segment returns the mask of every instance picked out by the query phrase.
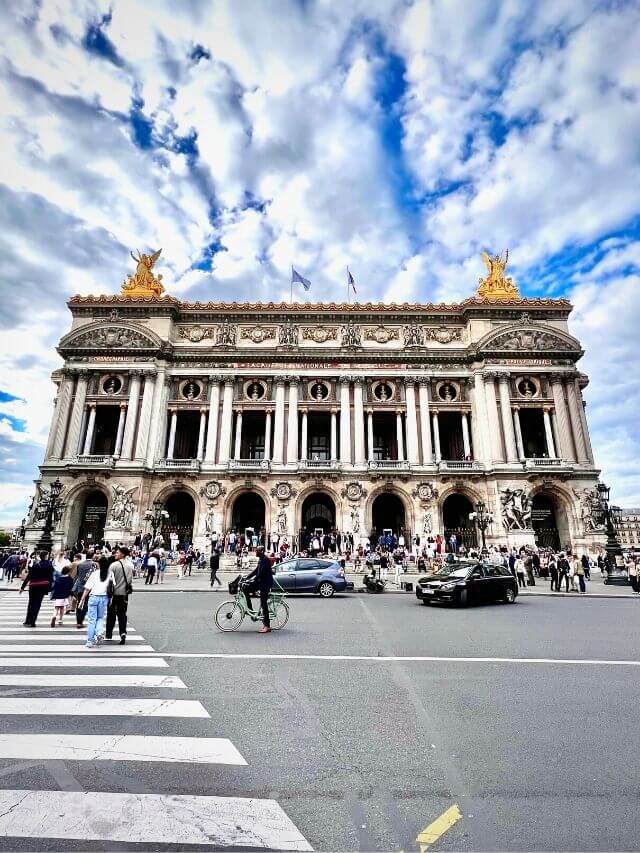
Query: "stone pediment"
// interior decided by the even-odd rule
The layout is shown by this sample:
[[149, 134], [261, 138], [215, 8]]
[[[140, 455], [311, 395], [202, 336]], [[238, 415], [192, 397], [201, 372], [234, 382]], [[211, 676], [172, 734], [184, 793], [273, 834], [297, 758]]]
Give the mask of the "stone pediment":
[[504, 352], [572, 352], [577, 354], [582, 352], [579, 342], [570, 335], [542, 325], [527, 323], [518, 323], [494, 330], [478, 342], [477, 347], [479, 351]]
[[103, 351], [120, 350], [159, 350], [162, 346], [162, 342], [156, 334], [142, 327], [135, 325], [126, 325], [122, 323], [101, 323], [91, 325], [71, 332], [62, 339], [59, 346], [59, 351], [77, 350], [99, 350]]

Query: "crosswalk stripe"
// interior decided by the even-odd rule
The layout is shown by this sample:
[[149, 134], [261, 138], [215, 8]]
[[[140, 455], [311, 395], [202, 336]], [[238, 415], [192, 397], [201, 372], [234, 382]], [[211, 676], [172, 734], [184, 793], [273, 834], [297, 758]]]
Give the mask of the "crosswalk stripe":
[[22, 674], [10, 673], [0, 675], [0, 686], [13, 687], [56, 687], [61, 689], [70, 688], [107, 688], [111, 687], [154, 688], [187, 689], [186, 684], [176, 676], [148, 674], [126, 674], [108, 675], [94, 674]]
[[160, 737], [140, 735], [99, 735], [10, 733], [0, 735], [0, 755], [3, 759], [96, 761], [100, 760], [117, 761], [161, 762], [173, 763], [246, 765], [247, 763], [233, 744], [227, 738], [171, 737]]
[[[49, 629], [51, 633], [37, 635], [25, 633], [26, 634], [14, 634], [0, 635], [0, 642], [11, 641], [38, 642], [46, 638], [58, 642], [77, 642], [81, 641], [86, 642], [86, 632], [81, 632], [77, 630], [64, 632], [56, 628], [54, 633]], [[127, 642], [143, 642], [144, 638], [138, 635], [127, 636]], [[117, 639], [113, 641], [117, 644]]]
[[95, 668], [99, 667], [106, 668], [124, 667], [131, 668], [143, 667], [156, 668], [168, 668], [169, 665], [163, 657], [141, 657], [109, 656], [101, 654], [88, 653], [71, 657], [0, 657], [0, 668], [45, 668], [50, 667]]
[[[5, 637], [3, 635], [17, 631], [21, 631], [20, 636], [29, 637], [38, 636], [42, 637], [51, 636], [57, 636], [61, 634], [71, 634], [82, 637], [86, 632], [86, 627], [80, 630], [75, 627], [75, 623], [70, 622], [54, 629], [44, 625], [34, 628], [27, 628], [21, 625], [0, 625], [0, 643]], [[142, 639], [133, 628], [127, 627], [127, 639], [133, 639], [138, 636]], [[55, 630], [55, 634], [51, 633]]]
[[22, 696], [20, 697], [0, 697], [0, 715], [23, 715], [114, 716], [172, 717], [189, 718], [209, 718], [209, 713], [199, 701], [183, 700], [139, 698], [130, 699], [110, 698], [59, 698]]
[[168, 842], [186, 845], [209, 845], [217, 847], [250, 848], [289, 851], [312, 851], [311, 846], [276, 801], [249, 798], [90, 792], [6, 790], [0, 792], [0, 834], [5, 837], [42, 838], [164, 844]]
[[[0, 644], [0, 654], [23, 652], [63, 652], [67, 653], [71, 650], [63, 645], [56, 645], [55, 643], [47, 644], [22, 645], [18, 643], [14, 644]], [[144, 644], [131, 648], [127, 649], [127, 653], [149, 653], [154, 652], [153, 646]], [[86, 642], [81, 635], [78, 639], [79, 644]], [[108, 648], [111, 649], [111, 643]], [[116, 647], [114, 646], [114, 652]]]

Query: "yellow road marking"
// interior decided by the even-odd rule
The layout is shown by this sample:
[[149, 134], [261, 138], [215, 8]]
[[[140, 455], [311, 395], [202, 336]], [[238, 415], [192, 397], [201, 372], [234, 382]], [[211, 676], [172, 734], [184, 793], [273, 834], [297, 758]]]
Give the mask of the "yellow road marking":
[[439, 817], [420, 832], [416, 839], [416, 841], [420, 848], [420, 853], [425, 853], [428, 847], [433, 844], [456, 823], [463, 817], [457, 804], [454, 804]]

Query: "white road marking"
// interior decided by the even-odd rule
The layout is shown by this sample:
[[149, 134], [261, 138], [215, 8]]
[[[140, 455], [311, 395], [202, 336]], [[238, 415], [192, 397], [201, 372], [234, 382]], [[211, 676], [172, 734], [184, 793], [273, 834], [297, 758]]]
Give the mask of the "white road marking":
[[129, 687], [186, 689], [185, 683], [179, 678], [175, 676], [148, 674], [121, 674], [115, 675], [85, 674], [18, 674], [0, 674], [0, 686], [25, 687], [87, 688]]
[[[67, 646], [61, 645], [56, 645], [54, 641], [53, 643], [49, 644], [22, 645], [18, 643], [14, 644], [0, 644], [0, 654], [20, 652], [62, 652], [67, 653], [71, 651]], [[140, 645], [126, 649], [126, 653], [149, 653], [155, 651], [151, 645]], [[116, 652], [119, 647], [115, 644], [108, 644], [101, 649]], [[78, 643], [81, 648], [86, 639], [81, 635], [78, 639]]]
[[[179, 717], [184, 718], [209, 718], [209, 714], [200, 701], [144, 698], [59, 698], [23, 696], [19, 697], [0, 697], [0, 715], [32, 715], [105, 716]], [[77, 687], [83, 687], [82, 683], [78, 683]]]
[[[45, 638], [57, 642], [64, 642], [81, 641], [86, 642], [86, 631], [81, 632], [77, 630], [62, 631], [58, 629], [49, 629], [49, 634], [39, 634], [27, 633], [25, 628], [25, 633], [15, 634], [0, 634], [0, 643], [7, 641], [42, 642]], [[132, 642], [144, 642], [144, 637], [136, 636], [127, 637], [127, 643]], [[105, 645], [118, 647], [119, 643], [119, 636], [113, 639], [112, 643], [105, 641]]]
[[181, 762], [195, 764], [215, 764], [246, 765], [247, 763], [230, 740], [223, 738], [213, 738], [130, 735], [88, 735], [66, 734], [12, 734], [0, 734], [0, 755], [4, 759], [18, 759], [100, 761]]
[[85, 841], [124, 842], [158, 844], [209, 845], [217, 847], [250, 848], [289, 851], [311, 851], [311, 847], [276, 801], [245, 798], [89, 792], [0, 790], [0, 835], [7, 837], [69, 839]]
[[349, 655], [272, 654], [246, 653], [178, 653], [162, 652], [164, 656], [170, 658], [188, 658], [245, 660], [285, 660], [318, 661], [359, 661], [381, 663], [395, 662], [406, 663], [416, 662], [473, 663], [539, 664], [564, 665], [621, 666], [640, 667], [640, 661], [631, 660], [527, 658], [489, 657], [418, 656], [383, 656]]
[[112, 668], [121, 667], [134, 668], [138, 667], [159, 668], [168, 668], [169, 664], [161, 657], [122, 657], [109, 656], [96, 652], [85, 651], [87, 653], [70, 657], [0, 657], [0, 668], [44, 668], [53, 667], [98, 668]]

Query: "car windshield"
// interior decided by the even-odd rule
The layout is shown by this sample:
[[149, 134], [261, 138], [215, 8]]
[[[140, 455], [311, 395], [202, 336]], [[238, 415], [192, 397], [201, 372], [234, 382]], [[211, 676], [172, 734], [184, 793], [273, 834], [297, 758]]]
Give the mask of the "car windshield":
[[469, 571], [469, 566], [464, 567], [460, 567], [452, 571], [451, 564], [440, 567], [433, 575], [440, 578], [452, 576], [455, 577], [465, 577]]
[[451, 577], [458, 578], [462, 578], [466, 577], [469, 572], [469, 567], [463, 567], [457, 569], [452, 572], [447, 572], [446, 574]]

